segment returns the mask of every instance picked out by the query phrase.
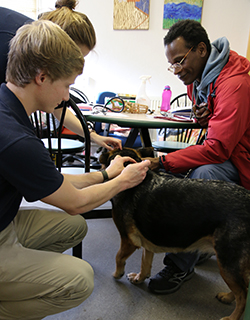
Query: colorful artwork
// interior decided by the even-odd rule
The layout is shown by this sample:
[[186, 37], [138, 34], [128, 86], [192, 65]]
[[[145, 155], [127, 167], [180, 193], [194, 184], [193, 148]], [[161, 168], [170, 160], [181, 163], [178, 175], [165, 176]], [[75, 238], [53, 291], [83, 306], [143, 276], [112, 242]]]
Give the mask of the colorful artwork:
[[149, 0], [114, 0], [114, 11], [113, 28], [122, 30], [129, 29], [149, 29]]
[[200, 22], [202, 20], [201, 19], [203, 0], [174, 0], [176, 1], [168, 0], [164, 0], [164, 8], [163, 25], [163, 29], [168, 29], [175, 23], [180, 20], [189, 19], [195, 20]]

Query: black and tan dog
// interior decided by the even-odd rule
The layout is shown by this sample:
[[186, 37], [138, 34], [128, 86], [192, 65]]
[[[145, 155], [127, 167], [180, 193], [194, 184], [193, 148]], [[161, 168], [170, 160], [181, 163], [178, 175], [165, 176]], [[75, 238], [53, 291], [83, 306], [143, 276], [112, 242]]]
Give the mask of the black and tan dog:
[[[202, 252], [215, 252], [221, 275], [232, 292], [228, 293], [220, 293], [216, 296], [221, 302], [229, 303], [236, 299], [236, 307], [233, 313], [228, 317], [223, 318], [223, 320], [238, 320], [244, 312], [250, 273], [250, 192], [240, 186], [220, 181], [209, 181], [175, 178], [165, 173], [156, 173], [149, 170], [145, 179], [139, 186], [121, 192], [112, 199], [113, 209], [113, 218], [121, 237], [121, 245], [116, 257], [116, 270], [113, 275], [117, 280], [123, 276], [126, 259], [138, 248], [143, 247], [141, 269], [139, 273], [131, 273], [127, 276], [132, 283], [140, 283], [150, 276], [152, 260], [154, 253], [163, 252], [194, 252], [198, 250]], [[152, 155], [152, 149], [149, 150], [151, 154], [147, 154], [148, 149], [144, 149], [140, 151], [126, 148], [122, 150], [115, 150], [101, 155], [100, 162], [107, 166], [116, 155], [129, 156], [139, 162], [141, 158]]]

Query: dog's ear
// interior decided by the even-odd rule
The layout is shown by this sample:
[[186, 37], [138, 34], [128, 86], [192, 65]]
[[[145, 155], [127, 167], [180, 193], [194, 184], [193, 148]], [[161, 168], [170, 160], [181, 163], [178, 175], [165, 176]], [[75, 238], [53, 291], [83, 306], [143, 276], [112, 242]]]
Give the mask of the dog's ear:
[[101, 154], [99, 158], [99, 162], [104, 165], [105, 165], [106, 168], [108, 164], [109, 152], [105, 152]]
[[152, 147], [141, 147], [143, 148], [138, 148], [137, 150], [139, 153], [142, 159], [143, 158], [150, 157], [154, 157], [154, 148]]

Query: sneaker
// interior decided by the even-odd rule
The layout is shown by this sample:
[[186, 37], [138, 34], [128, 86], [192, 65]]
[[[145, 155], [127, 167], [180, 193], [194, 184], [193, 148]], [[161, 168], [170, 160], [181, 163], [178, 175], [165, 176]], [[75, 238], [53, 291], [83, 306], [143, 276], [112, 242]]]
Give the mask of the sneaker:
[[168, 265], [166, 265], [164, 269], [160, 271], [160, 272], [150, 279], [148, 286], [149, 290], [155, 293], [163, 294], [167, 294], [172, 293], [178, 290], [184, 282], [190, 279], [194, 274], [194, 269], [188, 272], [184, 272], [179, 269], [171, 260], [169, 260]]
[[202, 264], [208, 260], [215, 254], [212, 253], [205, 253], [201, 254], [197, 262], [196, 261], [196, 266], [198, 266]]

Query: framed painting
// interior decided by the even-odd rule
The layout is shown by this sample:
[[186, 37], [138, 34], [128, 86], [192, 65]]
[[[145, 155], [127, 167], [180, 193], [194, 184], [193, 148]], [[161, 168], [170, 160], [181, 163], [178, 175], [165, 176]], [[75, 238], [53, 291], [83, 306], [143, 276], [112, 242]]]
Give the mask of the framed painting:
[[164, 0], [164, 4], [163, 25], [163, 29], [168, 29], [179, 20], [190, 19], [195, 20], [200, 22], [202, 13], [203, 0], [174, 0], [176, 1], [168, 0]]
[[149, 6], [150, 0], [114, 0], [113, 26], [113, 30], [122, 30], [149, 29]]

